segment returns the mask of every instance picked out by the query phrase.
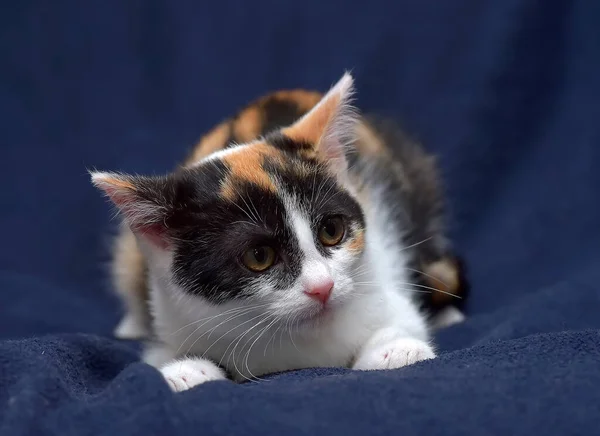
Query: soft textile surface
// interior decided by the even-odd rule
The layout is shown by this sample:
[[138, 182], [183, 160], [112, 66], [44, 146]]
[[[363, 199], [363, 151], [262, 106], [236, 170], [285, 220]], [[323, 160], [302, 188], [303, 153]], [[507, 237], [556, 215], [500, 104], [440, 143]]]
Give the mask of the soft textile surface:
[[[530, 434], [597, 434], [600, 414], [600, 171], [600, 2], [511, 0], [400, 1], [376, 0], [353, 4], [347, 1], [257, 2], [222, 0], [216, 2], [168, 1], [57, 2], [3, 1], [0, 13], [1, 216], [0, 273], [0, 433], [8, 435], [165, 434], [201, 435]], [[172, 168], [199, 135], [242, 104], [267, 91], [285, 87], [328, 88], [348, 68], [356, 74], [359, 107], [399, 117], [407, 130], [440, 155], [452, 211], [451, 232], [459, 251], [467, 258], [473, 289], [468, 322], [438, 334], [439, 359], [388, 372], [360, 373], [339, 369], [314, 369], [275, 375], [270, 381], [238, 385], [219, 381], [173, 396], [155, 369], [137, 362], [137, 345], [113, 340], [109, 334], [120, 314], [105, 274], [111, 222], [109, 206], [89, 184], [86, 167], [156, 174]]]

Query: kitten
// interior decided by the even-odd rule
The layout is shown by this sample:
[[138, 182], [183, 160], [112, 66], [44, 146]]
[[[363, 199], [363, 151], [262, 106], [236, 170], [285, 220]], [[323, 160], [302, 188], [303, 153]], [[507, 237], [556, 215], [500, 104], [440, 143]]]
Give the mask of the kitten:
[[435, 357], [421, 305], [431, 308], [449, 305], [438, 296], [419, 300], [420, 290], [434, 288], [443, 296], [464, 294], [466, 288], [460, 265], [451, 254], [442, 230], [442, 206], [433, 159], [388, 124], [359, 117], [350, 103], [353, 92], [353, 78], [347, 73], [325, 96], [304, 91], [283, 91], [260, 100], [209, 133], [194, 150], [183, 167], [163, 177], [147, 177], [99, 172], [92, 173], [93, 183], [107, 194], [124, 216], [124, 225], [117, 241], [114, 261], [116, 286], [127, 304], [128, 313], [115, 332], [119, 337], [153, 337], [154, 343], [148, 347], [143, 360], [159, 368], [174, 391], [181, 391], [210, 380], [226, 379], [226, 373], [236, 380], [252, 379], [271, 372], [319, 366], [345, 366], [362, 370], [396, 368]]

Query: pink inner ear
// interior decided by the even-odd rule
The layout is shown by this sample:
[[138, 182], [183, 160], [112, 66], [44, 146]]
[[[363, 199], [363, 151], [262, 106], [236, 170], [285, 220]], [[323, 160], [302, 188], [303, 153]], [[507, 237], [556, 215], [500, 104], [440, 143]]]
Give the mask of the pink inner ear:
[[127, 208], [129, 203], [133, 202], [133, 194], [124, 192], [120, 189], [112, 187], [104, 187], [104, 190], [113, 203], [121, 210], [125, 211]]
[[144, 238], [150, 242], [155, 246], [162, 249], [167, 250], [171, 248], [171, 244], [169, 240], [165, 226], [161, 223], [156, 223], [152, 224], [148, 224], [137, 226], [131, 224], [131, 228], [133, 232]]
[[333, 159], [341, 159], [345, 157], [344, 152], [344, 148], [339, 138], [335, 137], [329, 137], [323, 139], [320, 145], [320, 151], [322, 151], [324, 158], [328, 160]]
[[322, 155], [322, 159], [326, 161], [331, 169], [340, 175], [346, 173], [348, 166], [344, 146], [340, 138], [334, 135], [324, 136], [320, 143], [318, 152]]

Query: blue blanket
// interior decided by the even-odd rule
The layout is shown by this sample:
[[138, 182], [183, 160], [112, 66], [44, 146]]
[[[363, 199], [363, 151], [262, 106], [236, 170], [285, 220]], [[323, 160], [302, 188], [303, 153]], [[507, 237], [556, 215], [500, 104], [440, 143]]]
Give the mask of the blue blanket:
[[[97, 2], [3, 1], [0, 16], [1, 216], [0, 283], [0, 434], [5, 435], [210, 435], [288, 435], [492, 434], [533, 435], [598, 434], [600, 412], [600, 265], [600, 2], [581, 0], [332, 1], [308, 0], [300, 2], [227, 0], [205, 2], [154, 0]], [[89, 184], [86, 167], [155, 174], [171, 169], [205, 130], [251, 99], [273, 89], [293, 87], [325, 89], [349, 68], [356, 74], [360, 109], [396, 116], [408, 131], [439, 155], [451, 205], [451, 235], [468, 264], [472, 290], [467, 322], [438, 333], [440, 358], [396, 371], [363, 373], [340, 369], [313, 369], [274, 375], [266, 382], [241, 384], [215, 382], [174, 396], [155, 369], [137, 362], [139, 346], [110, 338], [121, 311], [107, 280], [109, 236], [114, 227], [108, 205]]]

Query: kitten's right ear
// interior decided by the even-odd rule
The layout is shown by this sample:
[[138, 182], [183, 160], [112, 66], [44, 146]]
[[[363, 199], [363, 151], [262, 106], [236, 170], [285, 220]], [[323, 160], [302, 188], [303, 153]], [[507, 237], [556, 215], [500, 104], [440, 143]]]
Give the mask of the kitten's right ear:
[[292, 125], [281, 130], [283, 134], [296, 141], [311, 144], [319, 159], [326, 163], [339, 175], [345, 175], [348, 165], [346, 154], [348, 149], [351, 149], [355, 139], [358, 120], [356, 109], [350, 104], [354, 93], [354, 81], [350, 73], [345, 73], [341, 79], [326, 93], [317, 105]]
[[115, 173], [103, 172], [90, 172], [92, 183], [99, 189], [105, 193], [119, 210], [134, 233], [145, 238], [154, 245], [164, 249], [169, 248], [170, 244], [167, 227], [165, 223], [169, 209], [169, 205], [164, 191], [166, 184], [164, 178], [133, 176]]

